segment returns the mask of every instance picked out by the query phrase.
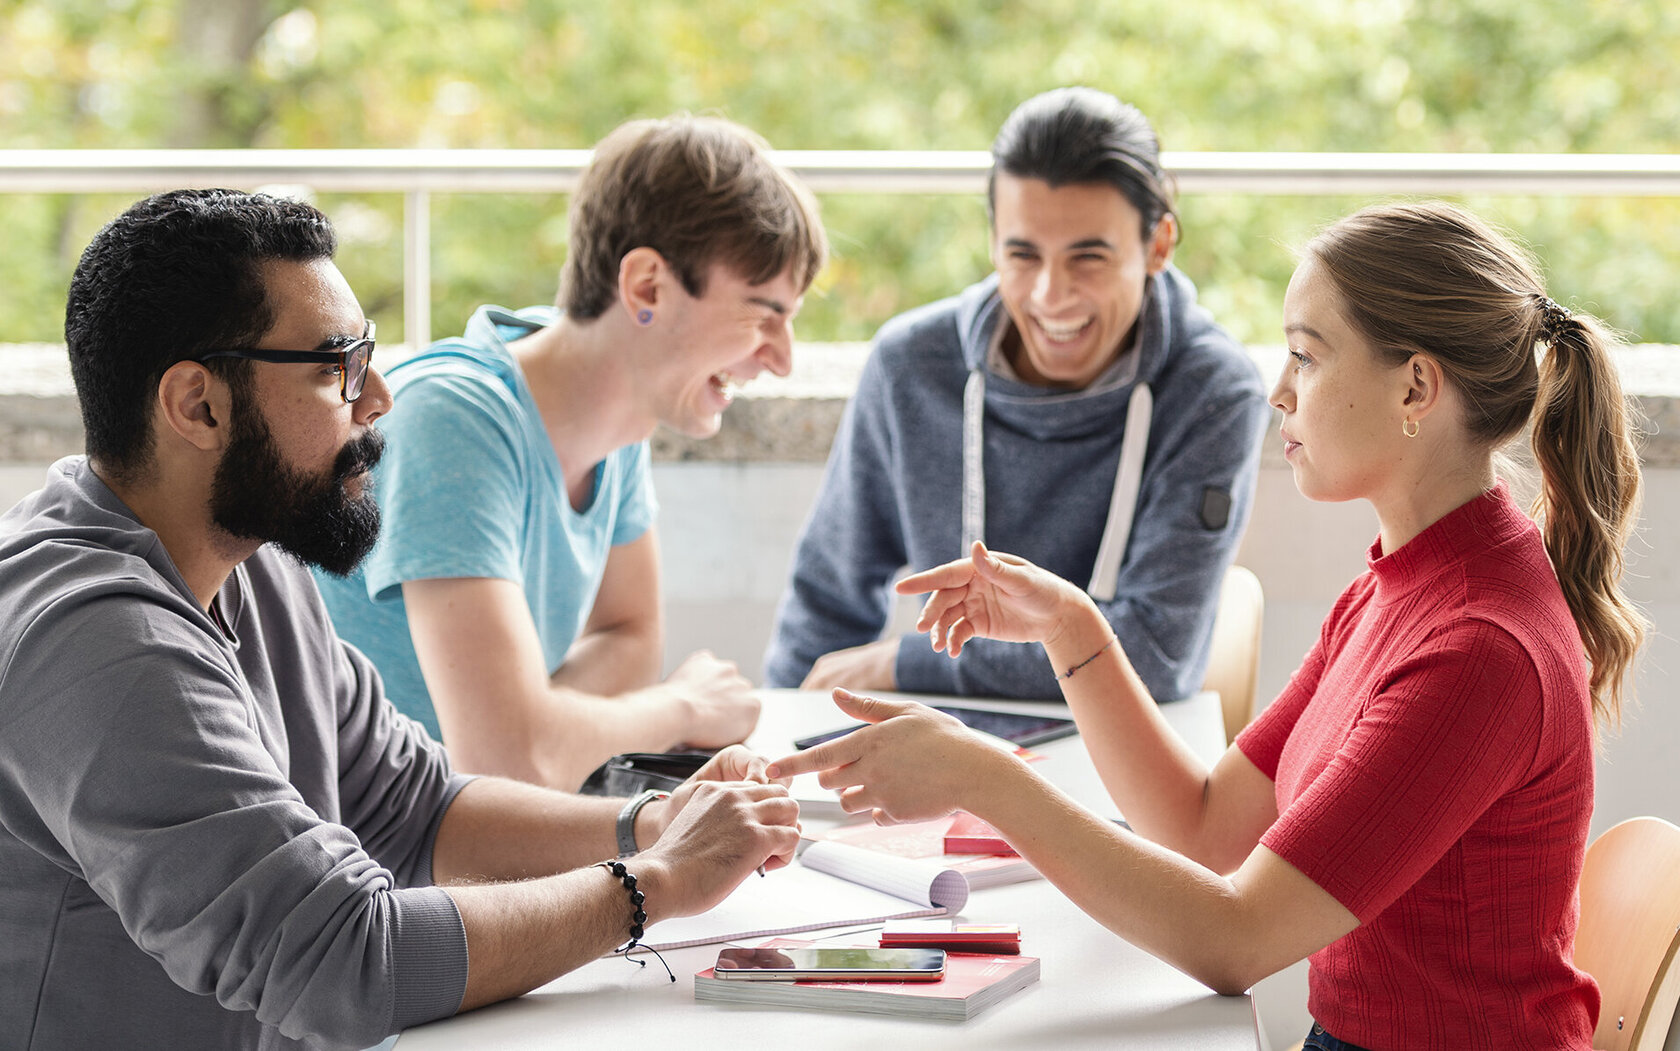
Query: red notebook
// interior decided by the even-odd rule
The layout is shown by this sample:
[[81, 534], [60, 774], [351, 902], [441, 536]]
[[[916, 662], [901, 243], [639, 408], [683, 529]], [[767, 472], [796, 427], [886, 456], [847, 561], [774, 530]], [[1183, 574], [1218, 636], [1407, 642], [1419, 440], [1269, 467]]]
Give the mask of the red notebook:
[[959, 811], [954, 816], [945, 833], [943, 844], [945, 853], [1017, 856], [1017, 852], [1004, 840], [995, 828], [983, 820], [968, 813]]
[[965, 953], [1015, 955], [1020, 953], [1020, 927], [1015, 924], [979, 924], [954, 921], [947, 919], [887, 920], [879, 938], [880, 947], [930, 947]]

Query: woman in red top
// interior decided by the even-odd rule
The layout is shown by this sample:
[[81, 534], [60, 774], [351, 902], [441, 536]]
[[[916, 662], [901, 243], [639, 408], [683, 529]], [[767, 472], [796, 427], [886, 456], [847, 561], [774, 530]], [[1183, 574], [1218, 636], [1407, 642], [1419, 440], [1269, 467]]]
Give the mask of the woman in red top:
[[[1289, 361], [1272, 395], [1296, 484], [1312, 500], [1370, 500], [1381, 526], [1365, 572], [1342, 594], [1290, 684], [1210, 771], [1172, 734], [1087, 595], [1021, 559], [975, 546], [972, 556], [904, 580], [901, 592], [932, 592], [917, 627], [953, 656], [973, 637], [1042, 642], [1102, 777], [1136, 835], [1075, 806], [1018, 759], [973, 741], [955, 721], [921, 706], [835, 694], [844, 710], [877, 725], [773, 764], [773, 777], [818, 768], [852, 811], [875, 809], [879, 820], [923, 820], [964, 808], [994, 824], [1017, 850], [1099, 922], [1222, 992], [1235, 993], [1310, 955], [1311, 1048], [1590, 1047], [1599, 1004], [1595, 983], [1572, 966], [1578, 882], [1592, 807], [1594, 719], [1613, 720], [1644, 623], [1619, 590], [1623, 544], [1637, 517], [1639, 468], [1606, 330], [1550, 300], [1534, 265], [1505, 237], [1451, 205], [1417, 204], [1371, 208], [1335, 224], [1309, 244], [1285, 297]], [[1495, 475], [1498, 450], [1528, 425], [1542, 478], [1531, 520]]]

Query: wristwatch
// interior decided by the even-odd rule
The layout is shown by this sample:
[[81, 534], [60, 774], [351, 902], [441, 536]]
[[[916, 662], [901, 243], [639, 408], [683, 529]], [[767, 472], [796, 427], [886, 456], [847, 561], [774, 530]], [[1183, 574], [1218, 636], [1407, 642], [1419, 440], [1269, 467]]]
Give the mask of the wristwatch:
[[639, 849], [635, 836], [635, 819], [641, 809], [650, 801], [669, 798], [670, 793], [649, 789], [627, 800], [617, 816], [616, 827], [616, 834], [619, 858], [637, 854]]

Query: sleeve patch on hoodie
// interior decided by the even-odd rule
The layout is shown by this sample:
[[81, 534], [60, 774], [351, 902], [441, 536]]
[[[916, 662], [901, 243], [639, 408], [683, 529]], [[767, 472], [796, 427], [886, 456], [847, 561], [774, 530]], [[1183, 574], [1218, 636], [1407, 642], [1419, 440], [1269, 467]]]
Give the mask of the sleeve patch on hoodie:
[[1231, 497], [1228, 491], [1213, 487], [1204, 487], [1199, 512], [1202, 523], [1208, 531], [1218, 531], [1224, 529], [1228, 522], [1232, 503]]

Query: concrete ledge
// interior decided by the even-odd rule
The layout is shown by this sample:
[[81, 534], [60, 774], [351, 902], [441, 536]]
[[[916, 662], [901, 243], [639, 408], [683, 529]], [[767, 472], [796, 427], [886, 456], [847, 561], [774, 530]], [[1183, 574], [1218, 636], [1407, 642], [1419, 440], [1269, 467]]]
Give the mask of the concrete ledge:
[[[725, 417], [721, 433], [710, 440], [694, 440], [660, 429], [651, 441], [655, 460], [665, 462], [768, 463], [819, 463], [826, 460], [833, 435], [869, 349], [867, 344], [801, 344], [795, 356], [795, 371], [787, 378], [763, 376], [747, 386]], [[47, 344], [0, 344], [0, 463], [40, 463], [82, 449], [81, 421], [62, 346]], [[1617, 352], [1624, 385], [1647, 420], [1642, 457], [1647, 467], [1680, 467], [1680, 346], [1636, 345]], [[1250, 350], [1268, 383], [1274, 382], [1284, 359], [1281, 347], [1257, 347]], [[1268, 441], [1263, 462], [1266, 467], [1284, 467], [1280, 446]], [[407, 355], [405, 348], [381, 348], [380, 364], [391, 364]]]
[[723, 418], [722, 430], [711, 439], [695, 440], [660, 427], [651, 440], [652, 457], [657, 461], [825, 463], [843, 411], [868, 354], [869, 344], [836, 343], [832, 344], [802, 344], [795, 350], [793, 371], [786, 379], [764, 374], [746, 386]]

